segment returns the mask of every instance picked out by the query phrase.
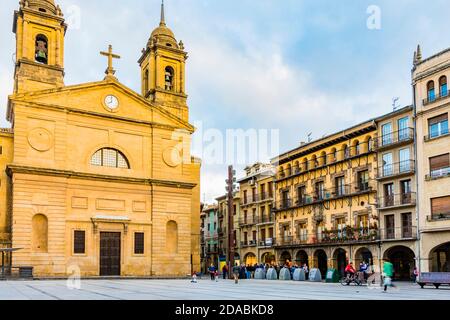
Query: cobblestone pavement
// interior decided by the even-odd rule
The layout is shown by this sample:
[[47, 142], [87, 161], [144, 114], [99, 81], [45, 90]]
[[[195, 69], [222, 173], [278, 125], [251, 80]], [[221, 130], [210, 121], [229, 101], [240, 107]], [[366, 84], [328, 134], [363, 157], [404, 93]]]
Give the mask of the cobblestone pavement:
[[397, 287], [388, 289], [387, 293], [383, 292], [379, 286], [371, 287], [364, 286], [360, 287], [353, 286], [345, 287], [339, 284], [314, 283], [306, 282], [254, 280], [245, 280], [236, 285], [233, 281], [222, 280], [218, 282], [202, 279], [195, 284], [187, 280], [82, 280], [79, 289], [70, 289], [66, 280], [26, 281], [0, 281], [0, 300], [139, 300], [276, 300], [377, 300], [450, 300], [450, 287], [443, 286], [440, 290], [430, 287], [423, 289], [411, 283], [397, 283]]

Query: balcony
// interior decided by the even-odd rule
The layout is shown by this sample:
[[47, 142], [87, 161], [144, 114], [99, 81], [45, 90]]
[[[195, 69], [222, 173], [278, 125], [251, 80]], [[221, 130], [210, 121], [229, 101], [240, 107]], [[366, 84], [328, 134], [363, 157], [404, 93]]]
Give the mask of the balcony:
[[423, 99], [423, 105], [426, 106], [433, 103], [444, 100], [450, 97], [450, 91], [447, 91], [440, 94], [432, 96], [427, 97], [429, 98]]
[[380, 232], [380, 239], [384, 241], [405, 240], [413, 240], [417, 239], [417, 227], [409, 226], [405, 227], [393, 228], [389, 228], [381, 229]]
[[378, 229], [374, 228], [354, 228], [348, 227], [341, 230], [332, 230], [330, 231], [326, 230], [320, 233], [305, 233], [296, 235], [296, 237], [281, 237], [277, 239], [276, 247], [303, 246], [312, 246], [320, 244], [326, 245], [329, 244], [361, 243], [371, 242], [380, 240], [380, 234]]
[[450, 212], [445, 212], [441, 213], [435, 213], [429, 216], [427, 216], [427, 221], [429, 222], [433, 222], [446, 221], [450, 220]]
[[416, 193], [414, 192], [410, 192], [412, 193], [408, 193], [396, 194], [392, 195], [378, 198], [377, 205], [377, 209], [382, 210], [391, 209], [399, 207], [414, 206], [416, 203]]
[[265, 201], [269, 201], [273, 200], [273, 195], [267, 192], [263, 192], [265, 193], [256, 194], [251, 196], [249, 196], [246, 198], [241, 199], [240, 204], [244, 206], [258, 203]]
[[437, 170], [433, 170], [430, 174], [425, 176], [426, 181], [428, 181], [440, 179], [445, 178], [450, 176], [450, 167], [446, 167], [448, 168], [442, 168]]
[[269, 248], [275, 245], [276, 243], [276, 239], [274, 238], [268, 238], [261, 240], [258, 242], [258, 246], [264, 248]]
[[415, 161], [413, 160], [406, 160], [408, 161], [404, 161], [392, 164], [382, 166], [378, 170], [377, 180], [391, 179], [397, 177], [409, 175], [413, 174], [415, 171]]
[[257, 240], [250, 240], [246, 242], [245, 241], [241, 242], [241, 248], [254, 247], [258, 246], [257, 245]]
[[362, 194], [369, 193], [376, 189], [375, 185], [376, 181], [375, 180], [371, 180], [365, 182], [353, 184], [349, 184], [338, 186], [332, 189], [325, 189], [319, 192], [310, 194], [304, 194], [294, 200], [289, 198], [275, 202], [274, 211], [282, 211], [294, 208], [304, 207], [305, 206], [317, 204], [327, 201], [339, 199], [347, 197], [357, 196]]
[[217, 231], [218, 235], [221, 236], [225, 235], [226, 233], [226, 228], [218, 228]]
[[381, 151], [387, 149], [400, 146], [400, 145], [407, 144], [413, 142], [414, 138], [414, 128], [407, 128], [401, 130], [384, 135], [377, 138], [375, 142], [375, 147], [377, 151]]
[[211, 239], [218, 238], [218, 233], [216, 232], [205, 232], [205, 239]]

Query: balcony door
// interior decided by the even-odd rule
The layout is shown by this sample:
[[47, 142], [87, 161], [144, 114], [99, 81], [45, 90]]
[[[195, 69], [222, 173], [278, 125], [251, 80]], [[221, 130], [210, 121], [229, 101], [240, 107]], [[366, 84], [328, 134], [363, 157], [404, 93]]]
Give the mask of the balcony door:
[[392, 153], [386, 153], [388, 154], [384, 154], [382, 158], [383, 162], [382, 166], [383, 168], [383, 177], [389, 176], [393, 175], [393, 157]]
[[400, 182], [401, 188], [401, 204], [410, 204], [412, 199], [411, 196], [411, 180], [405, 180]]
[[384, 184], [384, 207], [392, 207], [394, 204], [394, 183]]
[[392, 123], [388, 123], [382, 126], [382, 144], [383, 146], [392, 144]]
[[393, 215], [388, 215], [386, 216], [385, 217], [386, 235], [386, 239], [395, 239], [395, 216]]
[[399, 157], [400, 161], [399, 166], [399, 172], [402, 173], [409, 172], [411, 168], [410, 167], [410, 159], [411, 161], [410, 153], [410, 149], [408, 148], [404, 148], [406, 149], [401, 149], [399, 152]]
[[398, 131], [399, 129], [398, 135], [399, 141], [403, 141], [408, 139], [409, 137], [409, 133], [408, 129], [409, 125], [409, 117], [404, 117], [406, 118], [399, 119], [398, 122]]
[[402, 238], [412, 238], [413, 234], [412, 233], [412, 214], [410, 213], [403, 213], [402, 216]]

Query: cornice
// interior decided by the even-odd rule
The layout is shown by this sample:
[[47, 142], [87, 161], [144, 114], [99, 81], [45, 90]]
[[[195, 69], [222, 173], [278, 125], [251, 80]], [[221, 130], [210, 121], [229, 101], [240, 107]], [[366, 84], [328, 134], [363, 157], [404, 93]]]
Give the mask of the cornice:
[[16, 173], [27, 174], [31, 174], [45, 176], [54, 176], [66, 178], [81, 179], [114, 182], [120, 182], [143, 185], [147, 185], [171, 187], [185, 189], [192, 189], [197, 186], [197, 184], [188, 182], [178, 181], [174, 181], [155, 179], [134, 178], [130, 177], [105, 175], [79, 172], [66, 170], [43, 168], [15, 165], [8, 165], [6, 171], [9, 176], [11, 176]]

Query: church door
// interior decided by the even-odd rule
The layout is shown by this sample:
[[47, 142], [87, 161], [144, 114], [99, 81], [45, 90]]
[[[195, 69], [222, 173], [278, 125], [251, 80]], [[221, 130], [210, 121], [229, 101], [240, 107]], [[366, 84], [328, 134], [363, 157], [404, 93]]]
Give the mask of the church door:
[[100, 276], [120, 276], [120, 272], [121, 240], [121, 233], [101, 232], [100, 237]]

